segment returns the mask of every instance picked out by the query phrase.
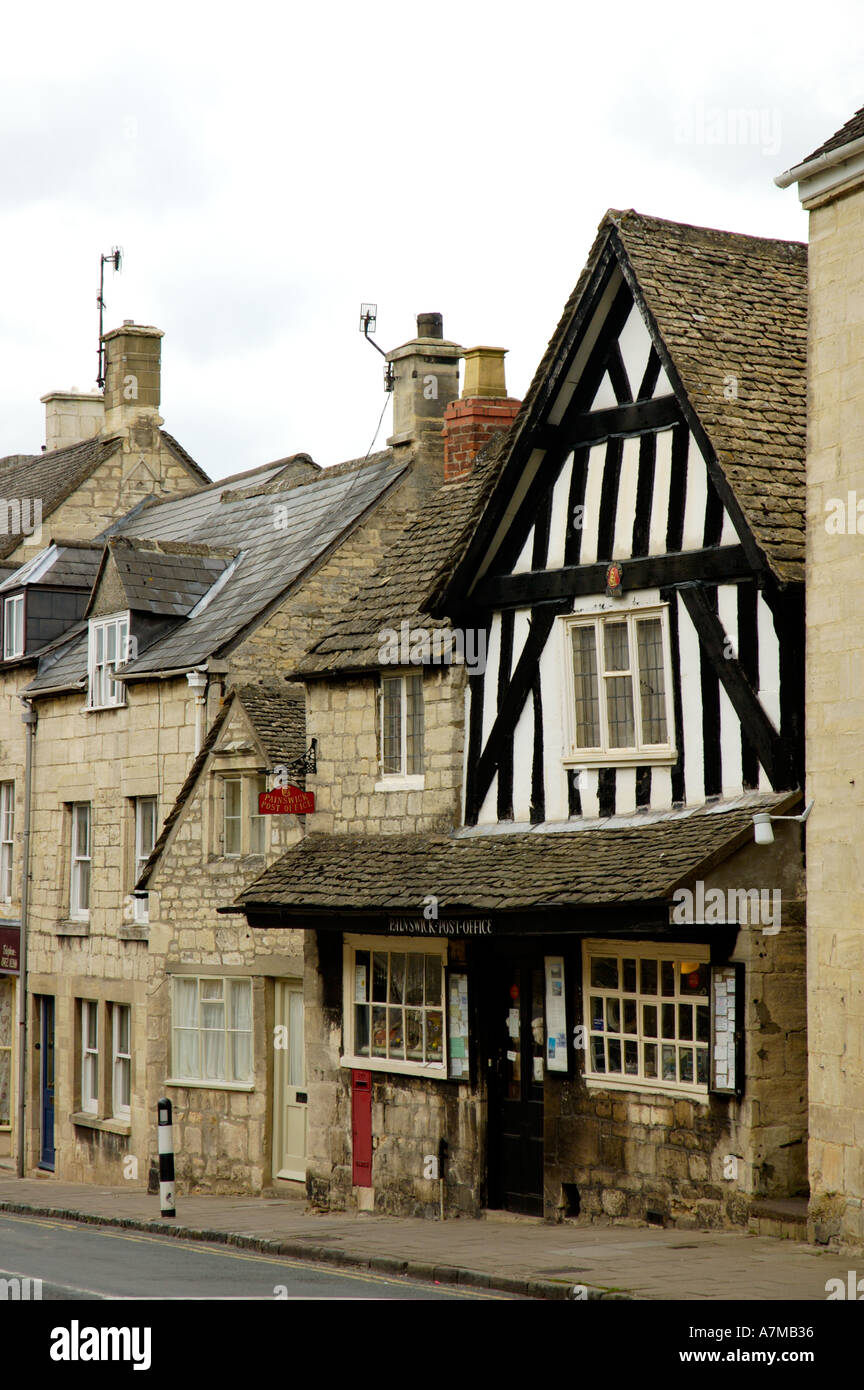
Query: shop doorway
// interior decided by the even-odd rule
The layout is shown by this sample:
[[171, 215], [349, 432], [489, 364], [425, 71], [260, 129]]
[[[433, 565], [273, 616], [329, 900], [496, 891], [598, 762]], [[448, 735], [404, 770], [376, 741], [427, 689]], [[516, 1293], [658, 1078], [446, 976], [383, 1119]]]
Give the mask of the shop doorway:
[[523, 955], [496, 963], [487, 1000], [490, 1052], [488, 1127], [489, 1177], [489, 1207], [543, 1216], [543, 1136], [544, 1112], [545, 978], [543, 956]]

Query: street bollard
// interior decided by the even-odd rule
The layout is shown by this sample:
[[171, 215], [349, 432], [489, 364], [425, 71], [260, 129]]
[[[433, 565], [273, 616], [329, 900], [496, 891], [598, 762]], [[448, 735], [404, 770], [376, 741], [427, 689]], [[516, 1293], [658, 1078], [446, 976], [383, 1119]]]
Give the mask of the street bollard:
[[159, 1175], [160, 1205], [162, 1217], [176, 1217], [174, 1182], [175, 1178], [172, 1112], [172, 1102], [168, 1099], [161, 1099], [158, 1103], [158, 1124], [157, 1128], [159, 1163]]

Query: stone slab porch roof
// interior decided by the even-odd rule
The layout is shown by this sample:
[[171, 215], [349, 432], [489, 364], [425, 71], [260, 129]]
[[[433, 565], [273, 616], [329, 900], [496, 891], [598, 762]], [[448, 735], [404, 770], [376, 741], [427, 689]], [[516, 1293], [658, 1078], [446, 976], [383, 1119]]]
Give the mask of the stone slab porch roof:
[[[532, 428], [542, 424], [568, 362], [565, 346], [594, 273], [603, 258], [612, 253], [653, 320], [675, 376], [703, 428], [743, 518], [770, 567], [782, 583], [804, 580], [807, 273], [806, 245], [693, 226], [629, 211], [609, 210], [601, 222], [595, 242], [507, 438], [508, 446], [487, 485], [490, 499], [498, 482], [506, 488], [508, 460], [530, 449]], [[451, 569], [455, 571], [471, 541], [451, 551]], [[429, 595], [434, 612], [442, 594]]]
[[798, 164], [806, 164], [822, 155], [841, 148], [855, 140], [864, 137], [864, 106], [857, 111], [830, 137], [802, 160]]
[[305, 753], [305, 692], [299, 687], [295, 691], [251, 685], [236, 686], [224, 700], [213, 722], [165, 821], [151, 853], [143, 868], [135, 887], [141, 891], [145, 888], [162, 856], [172, 830], [193, 793], [206, 764], [233, 707], [239, 702], [247, 714], [271, 764], [294, 761]]
[[693, 879], [753, 839], [753, 814], [798, 799], [787, 795], [748, 798], [745, 805], [664, 815], [640, 825], [616, 826], [612, 821], [591, 828], [464, 835], [328, 835], [312, 832], [245, 888], [234, 903], [248, 911], [259, 909], [409, 912], [420, 913], [425, 895], [435, 895], [442, 915], [455, 911], [503, 911], [669, 900], [676, 886]]

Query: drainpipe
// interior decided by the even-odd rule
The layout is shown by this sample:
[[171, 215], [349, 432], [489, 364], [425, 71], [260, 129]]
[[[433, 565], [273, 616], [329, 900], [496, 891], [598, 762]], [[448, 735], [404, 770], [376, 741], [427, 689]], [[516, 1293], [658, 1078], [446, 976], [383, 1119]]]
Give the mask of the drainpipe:
[[195, 696], [195, 728], [194, 757], [198, 757], [204, 742], [206, 711], [206, 697], [209, 678], [206, 672], [192, 670], [186, 674], [188, 686]]
[[30, 701], [22, 698], [23, 707], [22, 718], [26, 731], [25, 758], [24, 817], [22, 858], [21, 917], [19, 952], [18, 1025], [17, 1112], [17, 1176], [23, 1179], [25, 1171], [26, 1066], [27, 1050], [27, 952], [30, 862], [31, 800], [33, 749], [38, 716]]

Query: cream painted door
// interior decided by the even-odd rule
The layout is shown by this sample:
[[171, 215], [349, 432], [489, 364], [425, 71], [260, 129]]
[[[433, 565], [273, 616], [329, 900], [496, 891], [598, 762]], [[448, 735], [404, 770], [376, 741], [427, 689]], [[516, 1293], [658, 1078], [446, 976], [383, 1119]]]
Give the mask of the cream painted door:
[[274, 1137], [273, 1170], [274, 1178], [306, 1180], [307, 1095], [305, 1088], [304, 1021], [303, 989], [299, 982], [278, 981], [276, 985], [275, 1016], [277, 1026], [274, 1074]]

